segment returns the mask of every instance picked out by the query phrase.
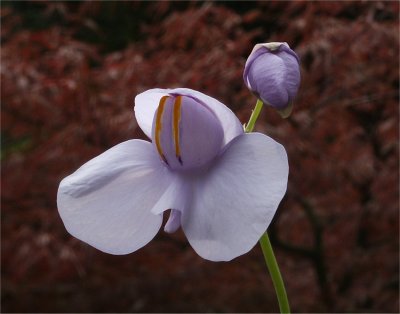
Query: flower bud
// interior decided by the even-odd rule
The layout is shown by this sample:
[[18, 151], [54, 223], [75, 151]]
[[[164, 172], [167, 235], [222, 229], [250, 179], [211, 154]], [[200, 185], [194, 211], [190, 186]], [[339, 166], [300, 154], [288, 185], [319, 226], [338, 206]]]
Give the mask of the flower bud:
[[292, 110], [293, 102], [298, 90], [300, 82], [300, 78], [299, 59], [296, 53], [291, 49], [287, 43], [271, 42], [272, 43], [256, 44], [246, 62], [243, 76], [245, 84], [253, 93], [265, 103], [270, 105], [278, 110], [281, 116], [285, 118], [289, 116]]

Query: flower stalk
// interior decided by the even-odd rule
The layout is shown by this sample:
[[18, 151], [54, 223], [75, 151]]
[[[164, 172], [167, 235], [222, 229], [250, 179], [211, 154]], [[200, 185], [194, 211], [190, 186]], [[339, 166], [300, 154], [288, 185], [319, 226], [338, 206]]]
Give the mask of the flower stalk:
[[263, 106], [263, 102], [259, 99], [258, 99], [254, 109], [248, 122], [245, 127], [244, 131], [247, 133], [249, 133], [253, 131], [255, 124], [258, 118]]
[[290, 313], [290, 308], [284, 284], [273, 250], [267, 233], [264, 233], [260, 240], [260, 243], [266, 263], [276, 292], [281, 313]]
[[[262, 236], [259, 241], [261, 246], [265, 261], [271, 277], [274, 286], [278, 301], [281, 313], [290, 313], [290, 308], [284, 283], [280, 272], [279, 267], [274, 254], [273, 249], [268, 236], [267, 231]], [[263, 106], [263, 102], [259, 99], [258, 99], [254, 109], [246, 126], [245, 127], [245, 132], [249, 133], [253, 131], [255, 124], [259, 116]]]

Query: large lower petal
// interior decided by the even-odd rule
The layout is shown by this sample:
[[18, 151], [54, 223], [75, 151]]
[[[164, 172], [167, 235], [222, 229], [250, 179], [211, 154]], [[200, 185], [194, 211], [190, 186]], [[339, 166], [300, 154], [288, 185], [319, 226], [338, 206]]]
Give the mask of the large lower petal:
[[[66, 228], [72, 235], [102, 251], [113, 254], [125, 254], [130, 253], [144, 246], [156, 235], [162, 224], [162, 214], [152, 214], [152, 209], [167, 190], [169, 183], [173, 178], [168, 169], [162, 165], [151, 143], [139, 140], [130, 140], [114, 147], [86, 163], [74, 173], [64, 179], [60, 184], [57, 197], [58, 209]], [[157, 207], [169, 208], [168, 200], [164, 196], [165, 202]]]
[[258, 241], [269, 225], [286, 190], [288, 174], [288, 165], [286, 152], [283, 146], [263, 134], [257, 133], [240, 135], [232, 141], [212, 169], [202, 175], [192, 176], [193, 193], [191, 205], [182, 212], [182, 227], [190, 243], [199, 255], [206, 259], [214, 261], [228, 261], [249, 251]]
[[146, 135], [151, 138], [153, 118], [159, 104], [161, 97], [168, 95], [179, 95], [192, 97], [204, 104], [213, 112], [220, 122], [224, 132], [224, 137], [223, 144], [226, 144], [234, 138], [243, 133], [243, 128], [240, 122], [232, 111], [226, 106], [217, 100], [200, 92], [191, 89], [183, 88], [177, 88], [175, 89], [150, 89], [136, 96], [135, 101], [135, 114], [138, 124]]

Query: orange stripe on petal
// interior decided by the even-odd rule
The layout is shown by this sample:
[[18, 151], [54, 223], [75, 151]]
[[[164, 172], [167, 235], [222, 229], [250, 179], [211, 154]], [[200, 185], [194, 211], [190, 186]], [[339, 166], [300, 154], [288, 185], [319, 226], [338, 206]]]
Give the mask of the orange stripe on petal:
[[157, 150], [162, 159], [168, 164], [168, 163], [163, 153], [160, 141], [162, 126], [162, 118], [166, 102], [169, 96], [163, 96], [160, 100], [157, 113], [155, 125], [155, 142]]
[[175, 150], [176, 157], [177, 157], [179, 162], [182, 164], [179, 141], [179, 125], [181, 117], [181, 110], [182, 96], [177, 96], [174, 103], [173, 114], [173, 136], [174, 140]]

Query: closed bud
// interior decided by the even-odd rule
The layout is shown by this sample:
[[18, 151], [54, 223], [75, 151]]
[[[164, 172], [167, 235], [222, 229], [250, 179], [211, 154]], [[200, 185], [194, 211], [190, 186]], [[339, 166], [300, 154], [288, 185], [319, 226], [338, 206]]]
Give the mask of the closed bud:
[[291, 49], [287, 43], [271, 42], [272, 43], [256, 44], [246, 62], [243, 76], [245, 84], [254, 94], [266, 104], [270, 105], [278, 110], [281, 116], [285, 118], [289, 116], [292, 110], [293, 102], [296, 96], [300, 83], [300, 76], [299, 59], [296, 53]]

